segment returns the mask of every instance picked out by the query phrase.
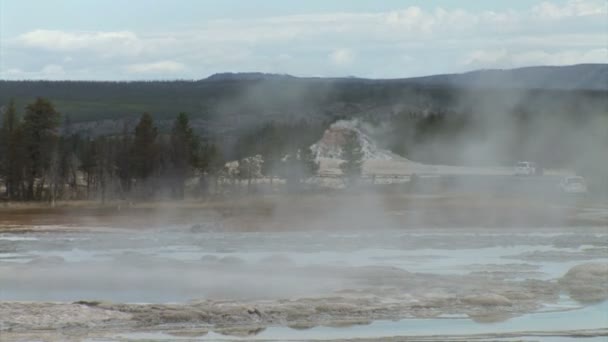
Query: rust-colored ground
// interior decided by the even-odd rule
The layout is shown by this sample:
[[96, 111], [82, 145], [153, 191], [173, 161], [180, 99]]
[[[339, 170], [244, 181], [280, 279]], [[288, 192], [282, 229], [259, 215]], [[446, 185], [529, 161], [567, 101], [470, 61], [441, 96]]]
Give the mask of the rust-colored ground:
[[[103, 204], [91, 201], [59, 202], [54, 208], [45, 203], [8, 203], [0, 208], [0, 229], [58, 229], [51, 226], [61, 226], [78, 229], [89, 227], [128, 228], [146, 229], [172, 225], [185, 225], [208, 221], [221, 222], [225, 230], [254, 231], [275, 231], [306, 229], [344, 229], [446, 227], [492, 227], [531, 226], [535, 227], [552, 226], [608, 226], [608, 214], [601, 215], [601, 210], [608, 212], [608, 208], [579, 203], [552, 202], [538, 199], [504, 198], [463, 194], [444, 196], [430, 195], [349, 193], [285, 195], [253, 196], [227, 199], [143, 202], [139, 203], [115, 202]], [[591, 206], [595, 209], [600, 215], [584, 215]]]

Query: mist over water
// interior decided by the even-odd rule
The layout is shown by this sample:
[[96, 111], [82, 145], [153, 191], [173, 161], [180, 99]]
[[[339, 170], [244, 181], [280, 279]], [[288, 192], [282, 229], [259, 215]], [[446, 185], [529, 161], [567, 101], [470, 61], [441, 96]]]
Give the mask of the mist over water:
[[483, 274], [514, 279], [558, 279], [580, 261], [605, 261], [606, 232], [601, 229], [591, 229], [585, 234], [576, 234], [569, 229], [531, 234], [522, 229], [507, 231], [493, 230], [482, 232], [459, 229], [421, 229], [408, 232], [378, 228], [371, 231], [328, 231], [260, 233], [203, 233], [194, 235], [182, 227], [176, 227], [171, 231], [152, 231], [144, 235], [129, 233], [52, 233], [4, 234], [0, 236], [1, 246], [11, 246], [11, 250], [0, 255], [4, 272], [2, 300], [73, 301], [86, 299], [120, 302], [186, 302], [197, 299], [213, 299], [236, 300], [295, 298], [326, 294], [343, 289], [366, 288], [365, 283], [374, 279], [365, 279], [366, 272], [397, 269], [406, 271], [450, 275]]
[[[605, 341], [608, 334], [608, 64], [604, 64], [606, 3], [593, 0], [551, 0], [528, 6], [493, 3], [448, 5], [359, 4], [335, 1], [281, 5], [272, 0], [254, 6], [181, 0], [180, 4], [169, 2], [108, 4], [116, 17], [106, 18], [106, 3], [32, 5], [44, 18], [17, 11], [19, 6], [2, 2], [0, 93], [0, 341], [345, 340], [503, 341], [522, 340], [555, 341]], [[470, 72], [401, 78], [423, 63], [425, 70], [484, 68]], [[138, 81], [87, 81], [105, 74]], [[359, 78], [363, 75], [390, 75], [383, 79]], [[120, 14], [133, 25], [120, 28]], [[539, 64], [516, 69], [488, 68]], [[253, 68], [253, 72], [224, 72]]]

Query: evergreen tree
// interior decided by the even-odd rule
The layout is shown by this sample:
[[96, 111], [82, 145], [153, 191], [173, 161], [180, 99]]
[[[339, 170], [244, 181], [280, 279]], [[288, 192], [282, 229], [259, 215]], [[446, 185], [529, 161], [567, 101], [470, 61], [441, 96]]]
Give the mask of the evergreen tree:
[[20, 166], [17, 162], [20, 147], [17, 140], [19, 124], [15, 108], [14, 100], [11, 100], [7, 108], [4, 113], [2, 124], [2, 128], [0, 130], [0, 175], [4, 180], [6, 191], [6, 197], [10, 199], [15, 196], [18, 185], [16, 177]]
[[[23, 136], [26, 155], [25, 160], [25, 172], [27, 185], [26, 192], [26, 199], [33, 199], [40, 198], [45, 185], [45, 176], [48, 176], [53, 152], [56, 146], [58, 135], [57, 129], [60, 115], [55, 109], [50, 101], [42, 98], [38, 98], [26, 107], [26, 113], [24, 117], [23, 126], [24, 132]], [[34, 190], [37, 185], [37, 191]]]
[[18, 122], [10, 138], [8, 157], [10, 161], [10, 166], [7, 171], [7, 177], [11, 184], [10, 187], [9, 199], [25, 199], [24, 167], [26, 162], [26, 155], [24, 147], [24, 133], [23, 124]]
[[132, 138], [129, 132], [128, 125], [125, 123], [123, 127], [123, 132], [119, 140], [119, 145], [116, 152], [114, 163], [116, 167], [117, 176], [120, 182], [120, 192], [123, 197], [131, 191], [132, 180], [133, 176], [132, 167], [133, 164], [132, 159], [133, 146], [132, 145]]
[[98, 159], [97, 153], [97, 149], [93, 140], [89, 138], [83, 142], [82, 146], [79, 150], [79, 156], [80, 164], [79, 169], [84, 175], [84, 179], [86, 183], [86, 195], [88, 200], [91, 196], [94, 185]]
[[156, 161], [158, 157], [158, 147], [156, 143], [156, 140], [158, 136], [158, 130], [154, 125], [153, 120], [150, 114], [144, 113], [141, 117], [139, 122], [135, 129], [133, 145], [133, 168], [134, 174], [137, 179], [144, 180], [151, 176], [154, 172], [157, 165]]
[[190, 125], [188, 117], [186, 113], [180, 113], [175, 121], [171, 132], [170, 143], [170, 152], [171, 172], [173, 187], [173, 197], [183, 199], [184, 195], [184, 191], [185, 181], [187, 177], [191, 176], [198, 163], [199, 151], [199, 141]]
[[312, 151], [309, 146], [304, 146], [304, 147], [297, 149], [291, 153], [288, 153], [281, 163], [281, 175], [286, 179], [287, 192], [297, 191], [301, 190], [301, 186], [303, 181], [313, 176], [318, 172], [319, 166]]
[[357, 134], [355, 132], [345, 135], [345, 141], [342, 147], [341, 157], [344, 161], [340, 164], [340, 168], [343, 174], [350, 183], [354, 183], [361, 176], [362, 172], [363, 159], [364, 155], [361, 143]]
[[316, 157], [311, 148], [307, 146], [300, 149], [300, 157], [305, 174], [307, 178], [317, 175], [320, 167], [319, 163], [316, 159]]
[[74, 193], [76, 189], [77, 176], [76, 173], [78, 165], [77, 164], [76, 151], [78, 138], [76, 134], [73, 133], [70, 117], [66, 115], [65, 118], [62, 131], [62, 136], [59, 137], [58, 150], [59, 165], [58, 176], [58, 181], [60, 185], [57, 188], [57, 196], [62, 197], [64, 196], [64, 185], [69, 183], [69, 187]]
[[202, 146], [201, 153], [200, 152], [198, 165], [200, 177], [199, 182], [201, 194], [206, 194], [207, 192], [208, 176], [212, 177], [214, 182], [214, 191], [216, 195], [220, 193], [219, 185], [220, 181], [220, 177], [224, 169], [226, 162], [218, 146], [212, 143], [207, 143]]
[[301, 169], [299, 161], [299, 152], [296, 150], [289, 153], [281, 160], [281, 164], [279, 169], [281, 177], [285, 179], [286, 187], [287, 191], [291, 192], [299, 190], [300, 177], [301, 173]]
[[113, 138], [108, 137], [100, 137], [95, 140], [96, 154], [96, 166], [95, 170], [96, 188], [98, 191], [99, 198], [103, 204], [106, 200], [113, 192], [109, 192], [113, 187], [116, 170], [114, 161], [116, 160], [116, 145]]
[[[135, 129], [133, 145], [132, 163], [133, 169], [133, 174], [138, 182], [140, 191], [144, 190], [144, 185], [157, 170], [159, 155], [159, 149], [157, 143], [158, 131], [154, 124], [152, 117], [149, 113], [144, 113], [141, 117], [139, 122]], [[149, 187], [145, 195], [150, 195]]]
[[272, 187], [274, 177], [277, 173], [277, 170], [280, 166], [281, 160], [285, 154], [285, 145], [286, 138], [282, 133], [280, 128], [274, 124], [269, 124], [261, 133], [264, 142], [260, 152], [262, 156], [263, 162], [261, 171], [263, 175], [269, 178], [271, 186]]
[[239, 160], [238, 169], [238, 175], [239, 179], [243, 180], [247, 180], [247, 191], [251, 193], [251, 184], [253, 179], [258, 177], [261, 173], [261, 168], [263, 161], [260, 155], [248, 157]]

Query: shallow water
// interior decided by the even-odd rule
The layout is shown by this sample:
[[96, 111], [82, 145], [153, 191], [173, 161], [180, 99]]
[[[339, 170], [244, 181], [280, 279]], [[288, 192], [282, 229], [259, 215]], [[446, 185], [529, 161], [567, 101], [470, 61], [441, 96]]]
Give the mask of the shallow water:
[[[212, 331], [199, 339], [213, 341], [232, 340], [267, 340], [272, 341], [295, 340], [329, 340], [363, 338], [378, 338], [398, 336], [424, 336], [433, 335], [439, 339], [444, 336], [483, 334], [521, 333], [521, 337], [529, 336], [536, 332], [563, 332], [579, 330], [588, 330], [608, 327], [608, 301], [598, 304], [575, 310], [529, 314], [502, 322], [479, 324], [469, 319], [411, 319], [396, 321], [377, 321], [367, 325], [357, 325], [345, 327], [316, 327], [308, 329], [294, 329], [286, 327], [270, 327], [245, 337], [223, 335]], [[121, 340], [189, 340], [193, 338], [182, 338], [161, 332], [140, 332], [119, 334], [105, 338], [106, 341]], [[545, 336], [534, 336], [530, 339], [537, 341], [574, 341], [575, 337]], [[606, 341], [608, 337], [601, 337], [584, 338], [583, 341]], [[508, 341], [514, 338], [491, 338], [495, 340]], [[102, 339], [96, 339], [90, 341], [102, 341]]]
[[[311, 295], [324, 290], [336, 290], [339, 285], [331, 279], [315, 288], [299, 289], [292, 275], [273, 274], [267, 277], [252, 277], [263, 270], [259, 267], [277, 262], [288, 268], [379, 266], [432, 274], [464, 274], [473, 273], [497, 276], [515, 280], [528, 279], [555, 279], [561, 277], [571, 267], [583, 262], [608, 260], [608, 232], [596, 231], [581, 233], [582, 228], [530, 233], [518, 231], [488, 231], [474, 230], [382, 231], [341, 234], [316, 232], [298, 233], [190, 233], [186, 227], [174, 227], [165, 231], [117, 234], [64, 232], [60, 233], [36, 232], [18, 234], [0, 233], [0, 279], [7, 277], [8, 267], [19, 265], [18, 272], [27, 276], [23, 282], [7, 280], [0, 293], [0, 300], [48, 300], [71, 301], [85, 299], [95, 299], [126, 302], [179, 302], [210, 297], [222, 287], [239, 292], [238, 283], [247, 283], [247, 289], [240, 298], [259, 293], [258, 288], [274, 288], [277, 296]], [[28, 274], [28, 269], [44, 268], [44, 258], [61, 257], [65, 262], [51, 267], [64, 278], [56, 286], [47, 286], [26, 281], [35, 275]], [[155, 282], [155, 286], [141, 286], [135, 277], [127, 279], [124, 286], [110, 277], [112, 273], [138, 271], [142, 277]], [[526, 259], [526, 255], [536, 253], [555, 253], [566, 257]], [[172, 262], [178, 262], [184, 269], [182, 273], [171, 271], [177, 267]], [[217, 274], [218, 269], [225, 273]]]
[[[167, 230], [132, 233], [55, 232], [0, 233], [0, 301], [53, 301], [104, 300], [119, 302], [185, 302], [196, 299], [236, 299], [295, 298], [330, 294], [353, 285], [333, 276], [331, 270], [373, 266], [423, 273], [450, 275], [482, 274], [508, 280], [537, 279], [548, 280], [560, 278], [574, 265], [592, 261], [608, 261], [608, 233], [607, 229], [566, 228], [538, 231], [529, 235], [526, 230], [465, 230], [381, 231], [341, 234], [317, 232], [297, 233], [190, 233], [187, 227], [173, 227]], [[442, 318], [376, 322], [348, 327], [318, 327], [297, 331], [286, 327], [270, 327], [245, 339], [328, 339], [439, 334], [451, 335], [510, 332], [608, 328], [608, 303], [586, 307], [563, 296], [557, 303], [550, 303], [537, 312], [495, 323], [478, 323], [458, 315], [447, 315]], [[124, 334], [111, 338], [124, 339], [178, 340], [175, 336], [152, 332], [143, 334]], [[314, 270], [327, 267], [323, 278], [308, 279], [310, 274], [296, 272], [292, 270]], [[210, 332], [204, 339], [217, 340], [238, 338]], [[534, 336], [533, 340], [550, 341], [555, 339]]]
[[513, 318], [503, 322], [479, 324], [469, 319], [412, 319], [397, 321], [379, 321], [366, 325], [353, 326], [347, 328], [317, 327], [306, 330], [299, 330], [295, 332], [291, 329], [283, 327], [269, 328], [254, 336], [259, 339], [273, 339], [278, 340], [291, 338], [308, 339], [332, 339], [384, 337], [397, 336], [411, 336], [438, 335], [458, 335], [519, 332], [552, 331], [563, 331], [604, 328], [608, 327], [608, 301], [597, 305], [590, 306], [577, 310], [555, 312], [535, 313]]

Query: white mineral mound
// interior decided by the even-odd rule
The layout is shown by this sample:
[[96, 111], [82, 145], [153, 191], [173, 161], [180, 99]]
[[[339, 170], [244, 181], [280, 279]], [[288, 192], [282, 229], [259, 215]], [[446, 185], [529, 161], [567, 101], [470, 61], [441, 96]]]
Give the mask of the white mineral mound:
[[318, 142], [311, 146], [311, 148], [317, 159], [326, 158], [341, 159], [342, 148], [348, 135], [355, 134], [361, 144], [364, 155], [364, 160], [393, 160], [399, 157], [387, 150], [379, 148], [376, 144], [362, 129], [358, 120], [355, 119], [351, 120], [341, 120], [334, 123], [324, 132], [323, 136]]
[[356, 119], [351, 120], [341, 120], [334, 123], [325, 131], [323, 136], [318, 142], [310, 147], [320, 164], [320, 173], [325, 174], [341, 174], [339, 166], [342, 161], [341, 157], [342, 149], [348, 135], [356, 134], [361, 144], [364, 155], [363, 174], [386, 175], [409, 175], [413, 174], [426, 175], [436, 175], [447, 174], [451, 175], [476, 174], [509, 175], [513, 173], [512, 168], [498, 167], [480, 167], [437, 165], [431, 165], [415, 162], [395, 154], [388, 150], [379, 148], [372, 138], [366, 133], [364, 124]]

